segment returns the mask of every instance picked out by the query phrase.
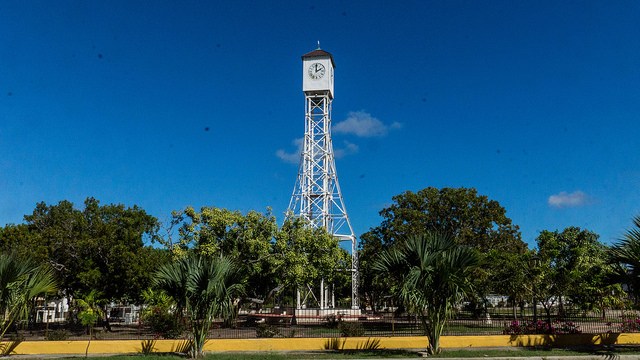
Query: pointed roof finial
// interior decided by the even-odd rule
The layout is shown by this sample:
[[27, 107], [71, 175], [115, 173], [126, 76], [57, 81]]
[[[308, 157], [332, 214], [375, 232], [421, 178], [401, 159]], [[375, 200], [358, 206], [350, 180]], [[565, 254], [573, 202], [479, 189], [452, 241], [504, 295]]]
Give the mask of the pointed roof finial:
[[322, 49], [320, 47], [320, 42], [318, 39], [317, 44], [318, 46], [317, 49], [318, 50]]

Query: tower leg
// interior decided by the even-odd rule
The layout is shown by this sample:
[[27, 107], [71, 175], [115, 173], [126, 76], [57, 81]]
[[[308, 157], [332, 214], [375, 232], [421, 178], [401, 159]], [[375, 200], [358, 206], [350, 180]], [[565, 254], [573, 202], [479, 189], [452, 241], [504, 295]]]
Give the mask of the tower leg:
[[[352, 289], [351, 293], [352, 301], [351, 308], [359, 311], [358, 288], [358, 275], [357, 242], [347, 214], [338, 180], [335, 162], [335, 157], [331, 137], [331, 109], [332, 95], [329, 90], [319, 92], [305, 92], [305, 130], [302, 149], [302, 155], [298, 175], [287, 213], [304, 219], [310, 228], [323, 228], [341, 242], [350, 241], [352, 257], [351, 275]], [[301, 302], [298, 293], [298, 308], [307, 308], [307, 294], [311, 294], [318, 304], [318, 308], [324, 310], [335, 307], [335, 301], [334, 288], [321, 280], [319, 297], [315, 297], [316, 291], [312, 287], [318, 284], [308, 285], [309, 291]], [[350, 271], [348, 266], [345, 270]]]
[[335, 308], [335, 286], [336, 285], [332, 284], [331, 289], [331, 306], [334, 310]]
[[325, 298], [325, 294], [324, 277], [321, 281], [320, 286], [320, 306], [319, 304], [320, 309], [326, 309]]

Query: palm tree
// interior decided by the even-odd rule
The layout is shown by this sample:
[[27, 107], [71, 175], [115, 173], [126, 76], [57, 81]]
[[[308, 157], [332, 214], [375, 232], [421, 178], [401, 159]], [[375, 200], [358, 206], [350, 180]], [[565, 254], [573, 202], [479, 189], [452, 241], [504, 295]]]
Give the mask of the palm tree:
[[27, 318], [33, 300], [38, 296], [55, 292], [57, 289], [53, 273], [50, 268], [44, 266], [40, 266], [29, 260], [24, 260], [18, 259], [14, 254], [0, 254], [0, 340], [4, 335], [14, 322]]
[[399, 285], [399, 296], [407, 309], [419, 315], [428, 340], [428, 352], [435, 355], [441, 351], [439, 341], [447, 320], [452, 314], [455, 305], [459, 303], [471, 289], [471, 271], [479, 265], [479, 257], [474, 249], [457, 244], [451, 237], [435, 232], [428, 232], [420, 235], [410, 237], [382, 253], [375, 264], [375, 268], [380, 271], [388, 272], [399, 268], [403, 269]]
[[243, 279], [238, 268], [226, 257], [215, 258], [190, 255], [163, 266], [154, 275], [154, 285], [163, 290], [173, 298], [176, 304], [177, 312], [186, 314], [193, 341], [190, 355], [194, 358], [202, 356], [206, 338], [212, 322], [215, 317], [227, 319], [235, 314], [235, 299], [244, 292]]
[[614, 244], [609, 250], [610, 260], [614, 267], [618, 280], [623, 283], [627, 284], [637, 304], [640, 298], [640, 216], [636, 216], [633, 220], [635, 227], [629, 230], [618, 243]]
[[76, 299], [76, 304], [80, 311], [78, 313], [78, 318], [84, 326], [88, 326], [89, 338], [85, 353], [85, 357], [88, 357], [88, 350], [93, 336], [93, 328], [98, 320], [104, 314], [100, 306], [100, 300], [101, 294], [95, 290], [91, 290], [86, 296]]

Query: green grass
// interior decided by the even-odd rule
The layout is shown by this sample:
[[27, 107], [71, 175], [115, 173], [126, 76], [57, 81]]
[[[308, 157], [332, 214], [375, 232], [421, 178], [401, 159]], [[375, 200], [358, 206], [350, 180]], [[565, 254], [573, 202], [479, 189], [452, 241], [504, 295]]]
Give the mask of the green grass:
[[[300, 353], [296, 352], [288, 353], [284, 352], [246, 353], [218, 353], [206, 355], [203, 360], [283, 360], [306, 359], [333, 359], [396, 358], [419, 357], [415, 352], [383, 350], [377, 350], [375, 351], [355, 351], [333, 352], [314, 352]], [[145, 356], [141, 355], [120, 355], [105, 357], [89, 357], [89, 359], [98, 360], [184, 360], [189, 358], [180, 357], [175, 355], [154, 354]], [[77, 358], [64, 358], [60, 360], [77, 360]]]
[[474, 358], [497, 357], [538, 357], [561, 356], [575, 356], [594, 355], [605, 356], [629, 354], [640, 354], [640, 348], [636, 347], [627, 348], [623, 347], [612, 349], [601, 348], [565, 349], [518, 348], [494, 349], [445, 350], [440, 354], [430, 357], [437, 358]]
[[507, 349], [494, 349], [480, 350], [474, 349], [476, 350], [445, 350], [440, 354], [429, 357], [436, 358], [469, 358], [492, 357], [531, 357], [535, 356], [539, 357], [556, 356], [566, 356], [587, 355], [591, 353], [585, 352], [561, 349], [553, 349], [549, 350], [539, 349], [517, 349], [513, 350]]
[[[561, 356], [597, 355], [605, 357], [620, 355], [640, 354], [640, 346], [618, 346], [614, 348], [593, 347], [578, 349], [507, 348], [487, 349], [444, 349], [442, 353], [428, 358], [476, 358], [499, 357], [538, 357]], [[397, 358], [422, 358], [415, 352], [398, 350], [349, 351], [285, 352], [243, 353], [215, 353], [206, 355], [203, 360], [278, 360], [311, 359], [364, 359]], [[153, 354], [148, 356], [138, 355], [121, 355], [106, 357], [88, 357], [94, 360], [183, 360], [187, 358], [166, 354]], [[66, 360], [77, 360], [77, 358], [62, 358]]]
[[444, 333], [445, 335], [452, 334], [460, 335], [461, 334], [475, 335], [480, 334], [500, 334], [504, 328], [503, 326], [480, 325], [470, 324], [451, 324], [445, 326]]

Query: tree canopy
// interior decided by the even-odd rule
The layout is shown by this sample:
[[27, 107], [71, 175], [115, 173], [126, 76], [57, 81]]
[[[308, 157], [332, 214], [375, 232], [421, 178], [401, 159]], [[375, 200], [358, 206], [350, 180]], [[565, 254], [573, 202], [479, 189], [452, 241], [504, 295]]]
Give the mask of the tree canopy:
[[444, 188], [440, 189], [429, 187], [416, 192], [407, 191], [392, 198], [393, 203], [379, 212], [383, 220], [381, 225], [372, 229], [362, 237], [378, 239], [382, 244], [391, 244], [399, 238], [426, 231], [435, 231], [449, 235], [456, 239], [457, 243], [471, 246], [481, 251], [497, 250], [513, 252], [521, 252], [526, 248], [526, 244], [522, 242], [518, 227], [506, 215], [506, 211], [496, 200], [489, 200], [487, 196], [479, 195], [474, 188]]
[[[497, 201], [489, 200], [487, 196], [479, 195], [474, 188], [438, 188], [428, 187], [417, 192], [407, 191], [392, 198], [393, 203], [379, 212], [383, 220], [380, 225], [371, 229], [361, 236], [359, 251], [361, 279], [361, 293], [365, 296], [364, 303], [375, 304], [384, 293], [395, 287], [395, 282], [386, 275], [375, 271], [370, 260], [377, 254], [392, 247], [398, 240], [429, 231], [435, 231], [452, 237], [458, 244], [467, 245], [485, 254], [493, 251], [520, 254], [525, 251], [526, 245], [521, 239], [519, 229], [506, 215], [506, 211]], [[483, 271], [505, 267], [503, 262], [486, 262], [487, 267], [478, 273], [476, 281], [485, 283], [477, 289], [485, 293], [491, 292], [491, 285], [488, 281], [489, 275]], [[505, 261], [513, 260], [501, 257], [495, 257], [496, 260]]]
[[163, 240], [163, 244], [169, 248], [176, 258], [184, 257], [190, 252], [209, 257], [224, 256], [242, 265], [242, 270], [248, 276], [247, 296], [263, 300], [272, 297], [285, 288], [305, 287], [317, 283], [323, 278], [329, 282], [347, 272], [341, 271], [348, 267], [348, 254], [340, 248], [337, 240], [323, 229], [310, 227], [298, 218], [288, 218], [280, 228], [269, 209], [264, 214], [254, 211], [243, 214], [238, 211], [212, 207], [202, 207], [198, 212], [190, 206], [181, 211], [174, 212], [172, 225], [178, 227], [179, 239], [175, 242]]
[[167, 259], [163, 251], [145, 246], [144, 238], [154, 236], [158, 226], [157, 219], [136, 206], [128, 208], [120, 204], [101, 205], [95, 198], [86, 198], [83, 209], [76, 209], [70, 201], [61, 201], [53, 206], [42, 202], [37, 204], [32, 214], [25, 216], [25, 224], [6, 226], [0, 236], [0, 246], [7, 251], [15, 251], [21, 258], [31, 257], [36, 261], [50, 264], [64, 294], [72, 296], [84, 296], [95, 290], [103, 294], [110, 300], [140, 302], [142, 289], [148, 287], [152, 270]]
[[479, 257], [476, 251], [470, 247], [457, 244], [454, 239], [444, 234], [435, 232], [428, 232], [408, 237], [393, 247], [379, 254], [374, 264], [374, 269], [384, 272], [393, 272], [398, 271], [402, 274], [396, 294], [401, 300], [407, 309], [420, 317], [424, 330], [429, 342], [428, 346], [429, 353], [434, 354], [440, 352], [439, 340], [447, 320], [452, 314], [455, 306], [459, 304], [467, 293], [471, 291], [471, 279], [474, 269], [479, 265]]
[[598, 241], [598, 235], [591, 231], [574, 227], [569, 227], [561, 231], [542, 231], [536, 240], [538, 247], [538, 252], [535, 259], [539, 268], [540, 279], [538, 279], [537, 292], [543, 306], [547, 309], [551, 306], [559, 306], [561, 313], [564, 305], [563, 299], [567, 299], [577, 306], [587, 309], [596, 308], [603, 296], [611, 293], [612, 289], [607, 288], [613, 269], [607, 262], [606, 252], [607, 248]]

